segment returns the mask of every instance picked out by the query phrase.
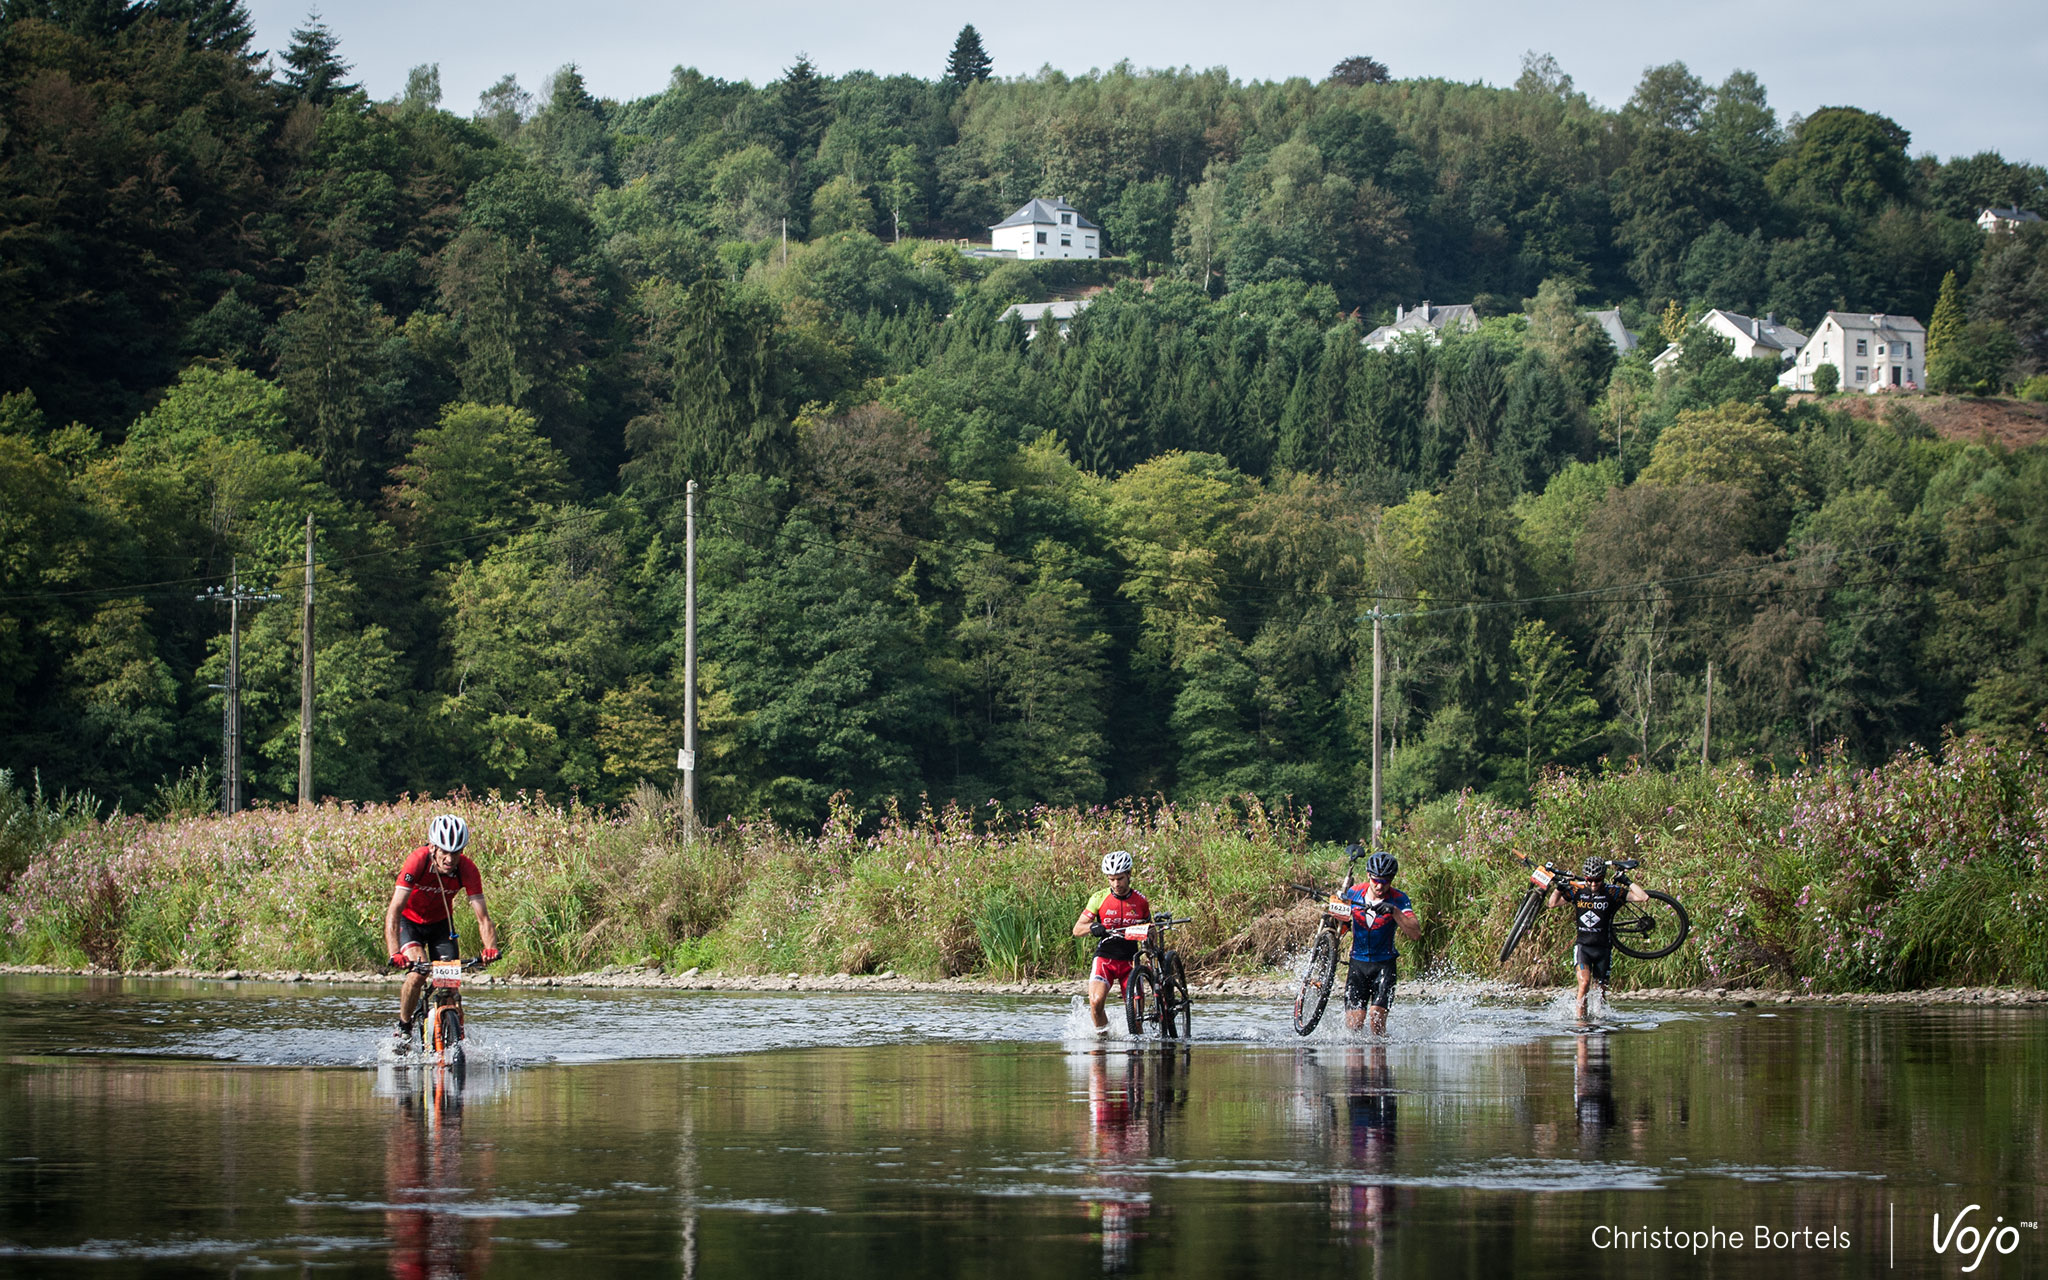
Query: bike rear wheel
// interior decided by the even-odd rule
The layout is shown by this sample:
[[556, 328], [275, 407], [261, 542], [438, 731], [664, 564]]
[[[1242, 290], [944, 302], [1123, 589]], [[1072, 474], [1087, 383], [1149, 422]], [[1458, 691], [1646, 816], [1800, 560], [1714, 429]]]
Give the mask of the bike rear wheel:
[[1614, 945], [1625, 954], [1640, 959], [1654, 959], [1670, 954], [1689, 937], [1690, 919], [1685, 909], [1674, 897], [1659, 891], [1648, 891], [1649, 901], [1642, 903], [1626, 903], [1616, 914], [1613, 921]]
[[1144, 1035], [1149, 1023], [1155, 1031], [1160, 1027], [1161, 1001], [1156, 978], [1150, 970], [1142, 965], [1134, 965], [1125, 986], [1124, 997], [1128, 1033], [1134, 1038]]
[[1335, 930], [1320, 928], [1302, 979], [1293, 1012], [1293, 1024], [1297, 1034], [1305, 1036], [1311, 1033], [1319, 1023], [1328, 1002], [1338, 957], [1338, 936]]
[[1533, 888], [1527, 891], [1515, 914], [1509, 931], [1500, 953], [1499, 962], [1505, 965], [1543, 908], [1543, 891]]

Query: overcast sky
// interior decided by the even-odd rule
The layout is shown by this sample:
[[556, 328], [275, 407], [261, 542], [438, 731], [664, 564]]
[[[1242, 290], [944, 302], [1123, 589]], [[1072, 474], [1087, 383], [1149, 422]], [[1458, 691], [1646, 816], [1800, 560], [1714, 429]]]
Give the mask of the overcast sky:
[[[1995, 149], [2009, 159], [2048, 163], [2048, 13], [2042, 4], [1869, 0], [1843, 8], [1593, 4], [1571, 0], [1546, 5], [1513, 0], [1438, 0], [1434, 3], [1330, 3], [1325, 0], [1180, 0], [1176, 3], [1016, 4], [995, 9], [911, 0], [885, 7], [834, 0], [712, 4], [650, 0], [328, 0], [318, 7], [359, 80], [375, 98], [396, 96], [411, 66], [438, 63], [448, 110], [473, 112], [478, 92], [508, 72], [534, 91], [563, 63], [577, 63], [593, 95], [624, 100], [659, 92], [678, 65], [730, 80], [771, 81], [803, 50], [824, 73], [940, 74], [961, 23], [974, 22], [1000, 76], [1028, 75], [1047, 65], [1073, 75], [1128, 59], [1142, 67], [1225, 67], [1238, 79], [1320, 78], [1346, 54], [1369, 54], [1398, 76], [1512, 84], [1525, 51], [1550, 52], [1592, 99], [1611, 108], [1625, 103], [1645, 67], [1680, 60], [1711, 84], [1739, 67], [1759, 74], [1782, 120], [1832, 104], [1883, 112], [1911, 132], [1913, 153], [1948, 157]], [[250, 0], [260, 47], [281, 52], [312, 0]]]

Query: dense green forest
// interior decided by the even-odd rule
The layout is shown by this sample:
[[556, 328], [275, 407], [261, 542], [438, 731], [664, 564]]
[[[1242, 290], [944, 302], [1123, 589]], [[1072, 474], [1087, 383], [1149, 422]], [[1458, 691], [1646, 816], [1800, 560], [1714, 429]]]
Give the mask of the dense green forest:
[[[1710, 663], [1713, 756], [1788, 760], [1835, 747], [1871, 761], [1953, 726], [2021, 738], [2048, 716], [2048, 455], [1939, 440], [1902, 395], [1875, 421], [1778, 392], [1772, 363], [1739, 360], [1685, 320], [1712, 305], [1812, 325], [1831, 307], [1930, 318], [1950, 385], [1986, 394], [2028, 385], [2048, 367], [2048, 227], [1986, 237], [1971, 221], [1983, 206], [2048, 207], [2048, 172], [1995, 155], [1915, 158], [1898, 123], [1848, 106], [1781, 121], [1749, 73], [1708, 86], [1678, 64], [1650, 69], [1627, 106], [1603, 110], [1540, 56], [1511, 88], [1399, 79], [1361, 56], [1316, 81], [1238, 83], [1220, 69], [1002, 76], [1001, 51], [934, 39], [933, 78], [828, 75], [803, 57], [763, 88], [679, 68], [665, 92], [629, 103], [596, 97], [571, 65], [535, 96], [507, 76], [468, 114], [444, 109], [432, 65], [385, 103], [350, 84], [345, 48], [315, 19], [267, 58], [236, 0], [4, 0], [0, 36], [0, 768], [140, 809], [219, 761], [226, 611], [197, 597], [232, 571], [280, 598], [247, 614], [241, 652], [250, 794], [284, 799], [297, 785], [300, 549], [309, 512], [318, 542], [316, 791], [349, 799], [499, 787], [611, 799], [672, 777], [681, 721], [683, 488], [701, 483], [702, 780], [706, 812], [820, 823], [837, 791], [869, 815], [897, 803], [1093, 804], [1131, 795], [1292, 797], [1328, 836], [1360, 828], [1371, 722], [1371, 608], [1387, 614], [1388, 799], [1404, 807], [1467, 786], [1519, 800], [1546, 765], [1697, 760]], [[1062, 195], [1102, 225], [1113, 259], [1082, 263], [993, 262], [959, 250], [1032, 195]], [[1372, 353], [1363, 332], [1420, 299], [1477, 304], [1479, 332]], [[1069, 336], [1028, 340], [1006, 304], [1096, 290]], [[1618, 306], [1652, 349], [1686, 338], [1674, 368], [1618, 354], [1581, 308]]]

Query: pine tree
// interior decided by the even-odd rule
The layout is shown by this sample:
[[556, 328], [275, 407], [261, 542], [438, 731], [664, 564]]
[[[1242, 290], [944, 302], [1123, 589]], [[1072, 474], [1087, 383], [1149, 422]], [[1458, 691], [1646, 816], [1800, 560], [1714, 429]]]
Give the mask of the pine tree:
[[818, 145], [830, 121], [830, 108], [825, 98], [821, 80], [807, 54], [800, 52], [797, 61], [786, 71], [777, 91], [776, 108], [785, 155], [793, 160], [805, 160], [816, 155]]
[[971, 84], [991, 79], [992, 61], [985, 50], [978, 32], [971, 23], [962, 27], [947, 62], [945, 77], [954, 84], [963, 88]]
[[359, 87], [342, 79], [352, 68], [337, 57], [339, 39], [325, 26], [317, 10], [309, 11], [306, 28], [293, 30], [291, 45], [283, 56], [288, 69], [285, 75], [286, 84], [293, 95], [317, 105], [324, 105], [343, 95], [357, 91]]
[[1925, 346], [1926, 361], [1931, 365], [1944, 354], [1952, 354], [1949, 349], [1962, 335], [1965, 321], [1955, 272], [1951, 270], [1945, 274], [1940, 286], [1938, 297], [1927, 331]]
[[253, 20], [242, 0], [156, 0], [150, 8], [157, 17], [187, 24], [187, 41], [193, 48], [212, 50], [234, 54], [253, 64], [259, 55], [251, 53], [249, 47], [255, 37]]

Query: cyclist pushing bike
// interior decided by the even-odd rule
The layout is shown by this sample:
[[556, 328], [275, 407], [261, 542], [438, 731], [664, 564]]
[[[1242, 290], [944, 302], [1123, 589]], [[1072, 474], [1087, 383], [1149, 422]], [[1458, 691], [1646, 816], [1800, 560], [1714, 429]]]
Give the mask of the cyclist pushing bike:
[[1100, 870], [1109, 880], [1108, 887], [1097, 892], [1088, 902], [1071, 930], [1074, 937], [1092, 936], [1099, 940], [1087, 986], [1087, 1002], [1097, 1034], [1106, 1033], [1108, 1024], [1104, 1006], [1112, 982], [1128, 982], [1139, 944], [1123, 937], [1118, 931], [1132, 925], [1148, 923], [1152, 918], [1148, 899], [1132, 887], [1132, 857], [1126, 850], [1114, 850], [1103, 857]]
[[1625, 887], [1606, 883], [1609, 861], [1596, 855], [1586, 860], [1577, 879], [1560, 878], [1553, 885], [1547, 905], [1573, 907], [1577, 931], [1574, 952], [1577, 979], [1576, 1018], [1582, 1023], [1586, 1022], [1589, 987], [1597, 980], [1603, 1003], [1606, 999], [1613, 958], [1616, 913], [1627, 903], [1649, 903], [1650, 893], [1632, 881]]
[[[469, 836], [465, 821], [457, 815], [442, 815], [432, 820], [427, 843], [414, 850], [402, 864], [385, 916], [386, 945], [393, 965], [404, 969], [428, 959], [459, 959], [460, 948], [450, 909], [456, 893], [465, 895], [476, 918], [483, 947], [480, 958], [485, 964], [498, 958], [495, 926], [486, 907], [480, 872], [474, 862], [462, 852]], [[401, 989], [399, 1021], [392, 1035], [402, 1049], [411, 1043], [413, 1021], [428, 980], [422, 973], [408, 972]]]
[[1369, 1007], [1373, 1035], [1384, 1035], [1391, 998], [1396, 980], [1396, 935], [1418, 942], [1421, 930], [1410, 898], [1392, 886], [1399, 869], [1397, 858], [1382, 850], [1365, 861], [1366, 879], [1343, 890], [1339, 897], [1352, 905], [1353, 946], [1346, 988], [1346, 1026], [1355, 1031], [1365, 1023]]

